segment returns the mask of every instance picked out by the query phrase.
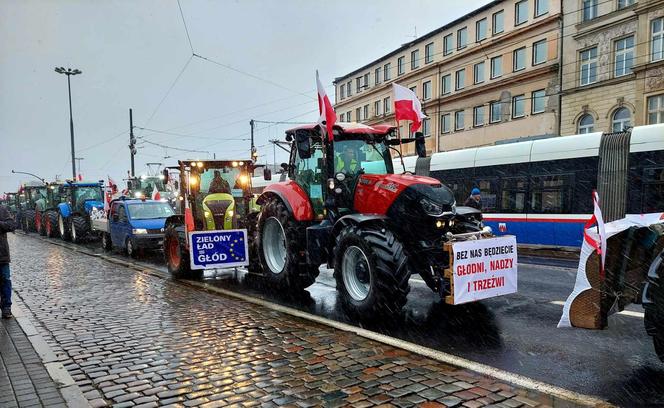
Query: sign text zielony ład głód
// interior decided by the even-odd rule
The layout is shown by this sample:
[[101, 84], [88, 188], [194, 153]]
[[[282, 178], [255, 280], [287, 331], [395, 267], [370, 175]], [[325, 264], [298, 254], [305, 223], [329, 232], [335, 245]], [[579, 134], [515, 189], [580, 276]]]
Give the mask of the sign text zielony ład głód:
[[212, 231], [190, 232], [190, 264], [192, 269], [200, 269], [227, 268], [248, 265], [248, 255], [247, 232], [244, 228], [240, 230], [226, 230]]

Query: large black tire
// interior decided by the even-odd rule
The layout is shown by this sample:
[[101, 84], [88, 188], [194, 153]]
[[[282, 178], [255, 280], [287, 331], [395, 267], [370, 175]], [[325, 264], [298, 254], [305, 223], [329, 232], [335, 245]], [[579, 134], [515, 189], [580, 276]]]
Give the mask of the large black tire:
[[179, 237], [176, 225], [170, 223], [165, 230], [164, 242], [163, 246], [164, 250], [164, 259], [169, 271], [174, 278], [181, 279], [200, 279], [203, 275], [203, 270], [190, 270], [189, 253], [183, 244]]
[[58, 213], [58, 228], [59, 234], [61, 239], [65, 241], [70, 241], [71, 239], [71, 229], [70, 220], [66, 218], [63, 217], [61, 213]]
[[366, 226], [350, 225], [342, 229], [337, 238], [334, 252], [335, 260], [334, 274], [342, 306], [348, 314], [361, 319], [371, 319], [377, 316], [398, 315], [406, 302], [410, 288], [409, 284], [410, 270], [407, 257], [402, 246], [393, 233], [381, 225]]
[[261, 274], [262, 270], [259, 258], [258, 221], [258, 214], [253, 213], [248, 215], [246, 224], [249, 255], [249, 264], [247, 268], [250, 273]]
[[23, 228], [26, 233], [33, 232], [35, 232], [35, 210], [27, 209], [29, 210], [25, 210], [23, 219], [24, 221], [24, 228]]
[[126, 255], [133, 259], [139, 258], [138, 257], [138, 248], [136, 248], [136, 244], [132, 238], [127, 238], [126, 242], [125, 243], [125, 251]]
[[78, 215], [73, 215], [71, 218], [71, 241], [74, 243], [80, 243], [85, 241], [88, 236], [90, 232], [90, 226], [86, 218], [82, 216]]
[[112, 241], [109, 233], [103, 232], [101, 238], [102, 249], [105, 251], [111, 251], [113, 246], [112, 245]]
[[[37, 232], [42, 236], [46, 236], [46, 229], [45, 224], [46, 216], [46, 212], [39, 212], [41, 213], [36, 213], [35, 219]], [[39, 219], [39, 221], [37, 224], [37, 219]]]
[[58, 220], [58, 212], [51, 210], [44, 212], [43, 219], [43, 223], [45, 227], [46, 236], [49, 238], [55, 238], [59, 237]]
[[653, 341], [656, 353], [661, 361], [664, 362], [664, 251], [661, 251], [651, 263], [648, 273], [647, 282], [644, 289], [644, 301], [643, 306], [645, 310], [644, 317], [644, 322], [647, 333], [653, 337]]
[[311, 265], [306, 263], [306, 237], [306, 225], [296, 222], [282, 201], [274, 197], [262, 207], [258, 222], [258, 254], [263, 276], [267, 284], [273, 286], [295, 292], [299, 292], [313, 284], [319, 273], [319, 265]]

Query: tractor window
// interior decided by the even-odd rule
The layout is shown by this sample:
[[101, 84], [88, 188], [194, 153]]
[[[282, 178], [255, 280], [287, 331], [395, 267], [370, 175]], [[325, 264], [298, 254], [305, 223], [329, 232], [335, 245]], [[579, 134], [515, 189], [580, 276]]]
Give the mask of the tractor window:
[[295, 164], [295, 180], [305, 191], [310, 198], [316, 214], [322, 214], [323, 206], [323, 185], [324, 181], [323, 168], [323, 155], [322, 144], [319, 142], [313, 145], [311, 156], [306, 159], [301, 159], [297, 154]]
[[369, 144], [362, 140], [346, 140], [335, 142], [334, 146], [335, 158], [335, 173], [342, 172], [348, 175], [355, 176], [362, 170], [368, 174], [388, 174], [387, 161], [391, 159], [386, 145], [381, 143]]
[[85, 201], [102, 201], [102, 196], [101, 189], [96, 186], [89, 186], [87, 187], [79, 187], [74, 190], [74, 198], [75, 206], [78, 207], [83, 208]]
[[232, 189], [237, 188], [236, 186], [240, 172], [239, 168], [225, 167], [216, 169], [210, 168], [202, 172], [200, 176], [200, 190], [202, 194], [216, 194], [223, 193], [230, 194], [232, 193]]
[[149, 177], [143, 178], [143, 176], [140, 180], [140, 186], [139, 190], [143, 191], [146, 195], [151, 194], [156, 185], [158, 192], [164, 192], [166, 189], [164, 183], [162, 179], [158, 177]]

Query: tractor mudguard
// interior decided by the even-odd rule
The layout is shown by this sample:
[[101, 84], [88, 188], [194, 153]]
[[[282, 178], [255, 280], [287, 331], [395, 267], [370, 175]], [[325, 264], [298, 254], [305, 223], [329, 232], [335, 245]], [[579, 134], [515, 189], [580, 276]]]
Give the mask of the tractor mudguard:
[[61, 203], [59, 204], [58, 205], [58, 210], [63, 218], [68, 218], [71, 214], [71, 208], [69, 204], [67, 203]]
[[263, 192], [259, 197], [257, 201], [257, 205], [263, 205], [269, 199], [273, 197], [279, 198], [285, 205], [296, 221], [312, 221], [314, 217], [313, 207], [306, 192], [296, 183], [292, 179], [283, 183], [277, 183], [267, 186]]
[[341, 230], [343, 228], [349, 225], [359, 225], [364, 224], [370, 222], [381, 222], [386, 220], [390, 217], [384, 215], [376, 214], [350, 214], [342, 217], [337, 220], [334, 225], [332, 230], [333, 236], [337, 236]]

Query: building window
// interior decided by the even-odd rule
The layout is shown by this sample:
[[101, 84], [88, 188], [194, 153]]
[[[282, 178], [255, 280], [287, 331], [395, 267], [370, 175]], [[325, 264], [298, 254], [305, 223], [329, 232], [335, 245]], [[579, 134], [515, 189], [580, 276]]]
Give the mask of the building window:
[[518, 95], [514, 97], [513, 96], [512, 105], [512, 116], [513, 118], [517, 118], [524, 117], [525, 115], [525, 96], [523, 95]]
[[450, 94], [452, 90], [451, 74], [448, 74], [441, 77], [441, 94], [444, 95]]
[[476, 22], [476, 42], [479, 42], [487, 38], [487, 20], [488, 19], [484, 18]]
[[368, 105], [364, 105], [363, 110], [363, 117], [365, 120], [369, 118], [369, 105], [367, 104]]
[[387, 97], [383, 99], [383, 110], [385, 114], [387, 114], [391, 112], [391, 101], [390, 97]]
[[432, 83], [431, 81], [427, 81], [423, 83], [423, 100], [426, 100], [431, 99], [432, 94], [431, 96]]
[[450, 113], [441, 115], [441, 126], [440, 124], [441, 129], [440, 130], [442, 134], [448, 133], [451, 131], [450, 120]]
[[461, 69], [463, 70], [456, 71], [456, 78], [455, 84], [456, 82], [455, 88], [456, 90], [460, 90], [464, 88], [465, 84], [465, 69]]
[[346, 93], [349, 98], [351, 96], [352, 86], [352, 81], [349, 81], [346, 86], [347, 86]]
[[502, 104], [500, 101], [490, 102], [490, 123], [496, 123], [501, 122], [502, 116]]
[[659, 95], [648, 97], [648, 104], [647, 102], [648, 110], [648, 124], [664, 123], [664, 93], [663, 95]]
[[491, 58], [491, 79], [499, 78], [502, 74], [502, 56], [496, 56], [498, 57]]
[[455, 131], [459, 131], [464, 129], [464, 111], [463, 110], [455, 112]]
[[492, 31], [493, 35], [495, 35], [503, 32], [504, 30], [504, 12], [502, 9], [501, 11], [494, 13], [492, 17]]
[[617, 8], [620, 9], [625, 8], [634, 4], [634, 0], [618, 0]]
[[434, 54], [434, 44], [433, 42], [428, 44], [425, 47], [425, 64], [431, 63], [433, 62]]
[[409, 88], [413, 93], [414, 94], [417, 96], [417, 86], [414, 86]]
[[541, 113], [545, 111], [545, 102], [546, 94], [545, 90], [539, 90], [531, 92], [531, 110], [532, 114]]
[[431, 134], [431, 127], [430, 118], [424, 118], [422, 122], [422, 132], [424, 136], [430, 136]]
[[457, 31], [457, 49], [460, 50], [466, 47], [467, 45], [467, 29], [468, 28], [464, 27], [458, 30]]
[[369, 87], [370, 75], [371, 74], [367, 73], [365, 74], [364, 75], [363, 86], [365, 89]]
[[377, 67], [379, 68], [376, 68], [374, 74], [375, 78], [374, 79], [375, 85], [377, 85], [381, 83], [381, 67]]
[[362, 77], [357, 77], [356, 80], [356, 93], [359, 93], [361, 91], [362, 87]]
[[380, 116], [381, 114], [381, 107], [382, 101], [380, 100], [374, 102], [374, 110], [375, 116]]
[[478, 84], [484, 82], [484, 76], [485, 66], [484, 62], [481, 62], [474, 65], [474, 84]]
[[352, 122], [352, 112], [350, 111], [349, 110], [346, 114], [346, 121], [348, 122]]
[[615, 41], [615, 68], [614, 73], [616, 77], [622, 76], [631, 73], [631, 69], [633, 65], [634, 55], [634, 37], [632, 36]]
[[398, 58], [398, 75], [403, 75], [405, 72], [405, 58], [406, 57], [402, 56]]
[[526, 65], [526, 58], [525, 60], [526, 52], [526, 47], [523, 47], [513, 51], [513, 71], [516, 72], [525, 69]]
[[344, 99], [345, 97], [345, 84], [342, 84], [340, 87], [340, 99]]
[[541, 64], [546, 62], [547, 58], [547, 41], [546, 39], [534, 43], [532, 53], [533, 53], [532, 58], [532, 64], [535, 65]]
[[477, 106], [473, 108], [473, 126], [478, 127], [483, 126], [484, 124], [484, 106]]
[[624, 131], [631, 126], [630, 115], [630, 111], [626, 108], [622, 107], [615, 111], [612, 118], [612, 132], [619, 132]]
[[659, 18], [652, 21], [651, 26], [651, 49], [652, 47], [651, 56], [651, 61], [656, 61], [664, 59], [664, 18]]
[[580, 52], [580, 61], [581, 65], [580, 74], [580, 86], [591, 84], [597, 81], [597, 47], [594, 47], [587, 50]]
[[524, 0], [517, 3], [516, 2], [515, 9], [515, 26], [517, 26], [526, 22], [528, 18], [528, 0]]
[[391, 78], [391, 63], [388, 63], [384, 65], [383, 70], [383, 80], [386, 82], [390, 80]]
[[587, 21], [591, 20], [597, 17], [598, 13], [598, 7], [597, 0], [583, 0], [582, 5], [582, 20]]
[[591, 114], [584, 114], [580, 119], [578, 125], [578, 133], [581, 134], [585, 134], [592, 133], [594, 130], [594, 119]]
[[356, 121], [359, 122], [362, 120], [362, 109], [360, 108], [356, 108]]
[[444, 37], [444, 48], [443, 55], [448, 55], [452, 53], [453, 51], [453, 34], [449, 34]]
[[415, 50], [411, 52], [411, 70], [415, 70], [415, 69], [419, 68], [419, 50]]
[[548, 13], [549, 9], [549, 0], [535, 0], [535, 17], [538, 17]]

